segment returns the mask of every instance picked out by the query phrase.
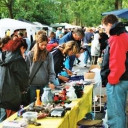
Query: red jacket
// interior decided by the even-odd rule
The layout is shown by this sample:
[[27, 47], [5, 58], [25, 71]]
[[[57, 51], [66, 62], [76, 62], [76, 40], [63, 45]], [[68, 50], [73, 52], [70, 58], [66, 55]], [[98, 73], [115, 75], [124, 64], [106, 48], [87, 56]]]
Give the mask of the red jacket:
[[14, 51], [22, 45], [23, 41], [21, 38], [17, 38], [16, 40], [10, 40], [5, 44], [4, 45], [2, 49], [4, 51], [12, 51], [13, 52]]
[[126, 70], [125, 64], [126, 58], [126, 54], [128, 50], [128, 33], [124, 32], [126, 33], [123, 33], [118, 36], [119, 35], [114, 35], [110, 36], [109, 40], [108, 41], [108, 42], [110, 46], [110, 50], [109, 55], [110, 53], [109, 60], [109, 66], [110, 72], [108, 76], [108, 82], [111, 84], [118, 84], [121, 77], [124, 73]]

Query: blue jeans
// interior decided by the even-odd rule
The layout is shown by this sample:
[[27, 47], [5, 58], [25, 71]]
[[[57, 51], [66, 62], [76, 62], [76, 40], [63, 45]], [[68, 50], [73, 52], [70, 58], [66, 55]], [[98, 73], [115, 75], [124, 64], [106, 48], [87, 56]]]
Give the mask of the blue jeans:
[[69, 70], [72, 70], [76, 56], [74, 55], [70, 56], [69, 57]]
[[91, 63], [91, 47], [90, 46], [86, 46], [86, 50], [87, 49], [84, 53], [84, 64], [88, 64], [87, 63], [89, 57], [90, 61]]
[[112, 85], [108, 83], [106, 87], [107, 91], [107, 104], [108, 120], [108, 126], [111, 128], [126, 128], [126, 112], [125, 114], [126, 106], [127, 93], [128, 89], [128, 81], [120, 81], [120, 83], [116, 85]]
[[0, 108], [0, 123], [6, 119], [6, 110], [4, 108]]

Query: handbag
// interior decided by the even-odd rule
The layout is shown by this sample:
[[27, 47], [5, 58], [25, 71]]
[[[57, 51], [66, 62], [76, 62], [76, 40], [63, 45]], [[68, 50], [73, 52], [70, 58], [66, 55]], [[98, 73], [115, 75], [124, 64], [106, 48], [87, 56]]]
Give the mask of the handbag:
[[32, 78], [30, 82], [30, 85], [27, 89], [27, 90], [22, 93], [21, 98], [21, 105], [26, 106], [28, 106], [30, 103], [30, 89], [31, 83], [34, 78], [36, 74], [40, 68], [43, 62], [42, 61], [36, 71], [32, 74]]
[[21, 97], [21, 105], [26, 106], [28, 106], [30, 103], [30, 88], [28, 86], [28, 89], [26, 91], [22, 92]]

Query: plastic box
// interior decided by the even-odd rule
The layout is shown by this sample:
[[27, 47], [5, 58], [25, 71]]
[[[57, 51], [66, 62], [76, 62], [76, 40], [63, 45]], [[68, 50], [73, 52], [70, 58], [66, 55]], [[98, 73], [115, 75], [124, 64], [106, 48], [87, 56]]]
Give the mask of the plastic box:
[[37, 114], [39, 113], [35, 112], [25, 112], [23, 115], [23, 119], [27, 119], [28, 123], [28, 124], [32, 124], [36, 122], [37, 122]]

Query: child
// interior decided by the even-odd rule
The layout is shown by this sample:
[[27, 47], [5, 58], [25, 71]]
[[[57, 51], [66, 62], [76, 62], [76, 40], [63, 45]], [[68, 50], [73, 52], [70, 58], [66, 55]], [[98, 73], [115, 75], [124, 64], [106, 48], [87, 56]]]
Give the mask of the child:
[[28, 54], [26, 57], [26, 61], [29, 69], [30, 83], [30, 102], [34, 102], [35, 101], [36, 93], [36, 89], [40, 89], [40, 90], [41, 96], [43, 92], [43, 88], [48, 86], [53, 89], [54, 89], [54, 83], [53, 85], [55, 78], [54, 66], [52, 54], [47, 51], [46, 48], [48, 41], [48, 39], [46, 35], [42, 34], [40, 34], [37, 39], [36, 42], [36, 43], [33, 48]]

